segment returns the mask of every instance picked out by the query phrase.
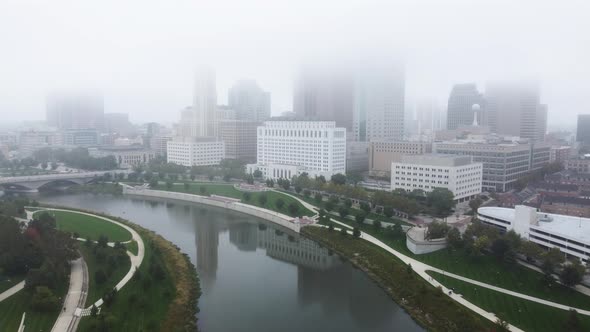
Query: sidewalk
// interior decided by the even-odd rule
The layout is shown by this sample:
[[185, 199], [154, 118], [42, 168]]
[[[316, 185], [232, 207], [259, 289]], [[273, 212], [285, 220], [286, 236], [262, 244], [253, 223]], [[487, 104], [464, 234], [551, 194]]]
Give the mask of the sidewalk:
[[76, 330], [79, 317], [75, 315], [78, 306], [83, 305], [88, 291], [87, 268], [84, 259], [81, 257], [71, 262], [71, 271], [69, 289], [64, 301], [64, 305], [60, 314], [51, 331], [54, 332], [67, 332]]
[[19, 283], [8, 289], [2, 293], [0, 293], [0, 302], [17, 293], [23, 289], [24, 289], [25, 283], [25, 281], [24, 280]]

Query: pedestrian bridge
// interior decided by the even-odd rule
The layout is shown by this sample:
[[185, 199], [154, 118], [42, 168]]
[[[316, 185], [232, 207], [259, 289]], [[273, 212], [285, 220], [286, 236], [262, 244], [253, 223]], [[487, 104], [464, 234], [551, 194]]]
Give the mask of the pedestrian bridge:
[[52, 174], [28, 176], [4, 177], [0, 177], [0, 187], [7, 191], [22, 191], [37, 192], [40, 188], [54, 185], [73, 185], [78, 184], [78, 185], [90, 183], [100, 176], [101, 176], [107, 173], [114, 175], [115, 171], [103, 171], [99, 172], [84, 172], [72, 173]]

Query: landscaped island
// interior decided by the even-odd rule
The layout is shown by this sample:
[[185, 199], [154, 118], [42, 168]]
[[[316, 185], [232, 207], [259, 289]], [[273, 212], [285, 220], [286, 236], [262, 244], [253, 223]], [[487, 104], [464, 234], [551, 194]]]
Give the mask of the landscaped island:
[[[48, 259], [36, 270], [8, 272], [14, 277], [27, 276], [24, 289], [0, 301], [0, 330], [16, 331], [19, 327], [23, 313], [27, 313], [24, 321], [25, 331], [73, 330], [73, 326], [78, 326], [78, 331], [196, 331], [197, 300], [200, 295], [199, 281], [190, 259], [174, 245], [155, 233], [122, 219], [91, 212], [46, 207], [32, 209], [28, 213], [33, 219], [27, 227], [26, 222], [19, 223], [9, 217], [4, 217], [0, 222], [2, 230], [12, 227], [14, 237], [22, 236], [25, 242], [46, 238], [45, 232], [52, 232], [61, 237], [61, 242], [68, 245], [72, 253], [65, 259], [64, 274], [70, 274], [67, 262], [76, 259], [72, 266], [69, 288], [66, 276], [56, 284], [45, 272]], [[53, 242], [39, 245], [39, 250], [51, 253], [61, 246]], [[15, 283], [4, 280], [1, 285], [0, 294]], [[13, 262], [19, 259], [17, 251], [10, 251]], [[3, 248], [11, 243], [7, 241], [0, 244]], [[5, 261], [7, 255], [3, 253], [1, 262]]]

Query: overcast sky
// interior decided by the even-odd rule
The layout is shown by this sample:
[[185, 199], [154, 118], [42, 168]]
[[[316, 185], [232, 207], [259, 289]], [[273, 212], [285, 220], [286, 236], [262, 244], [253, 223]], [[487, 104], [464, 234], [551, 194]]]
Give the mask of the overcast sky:
[[577, 113], [590, 113], [590, 1], [507, 0], [477, 1], [412, 0], [408, 1], [281, 0], [141, 1], [118, 0], [82, 1], [49, 0], [45, 1], [0, 0], [0, 122], [45, 119], [45, 95], [50, 91], [73, 88], [98, 88], [105, 94], [105, 112], [128, 112], [133, 122], [160, 121], [177, 121], [179, 109], [191, 103], [192, 73], [196, 65], [207, 64], [216, 68], [219, 103], [226, 103], [228, 89], [236, 79], [255, 78], [263, 88], [271, 92], [273, 114], [292, 109], [292, 93], [293, 79], [299, 64], [320, 55], [337, 58], [358, 51], [397, 54], [405, 59], [408, 100], [433, 95], [444, 106], [453, 83], [477, 82], [482, 91], [487, 80], [535, 78], [541, 82], [543, 102], [549, 104], [549, 125], [573, 124]]

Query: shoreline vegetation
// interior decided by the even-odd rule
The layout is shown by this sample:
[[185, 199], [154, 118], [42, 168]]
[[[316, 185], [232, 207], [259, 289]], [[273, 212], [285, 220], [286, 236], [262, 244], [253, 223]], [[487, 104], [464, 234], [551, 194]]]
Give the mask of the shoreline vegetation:
[[[137, 311], [127, 311], [127, 315], [117, 321], [127, 324], [134, 320], [128, 316], [136, 312], [142, 315], [145, 307], [150, 307], [150, 302], [155, 303], [150, 308], [158, 312], [152, 312], [151, 322], [155, 322], [155, 318], [160, 322], [158, 327], [153, 323], [140, 321], [146, 331], [198, 331], [197, 319], [198, 307], [198, 301], [201, 294], [200, 282], [195, 267], [186, 253], [182, 253], [179, 247], [155, 232], [147, 229], [128, 220], [95, 211], [74, 208], [65, 206], [43, 205], [43, 207], [64, 209], [87, 213], [108, 218], [129, 226], [139, 233], [144, 241], [146, 249], [146, 258], [131, 282], [119, 291], [118, 300], [112, 305], [111, 309], [129, 310], [130, 307], [135, 307]], [[166, 277], [163, 283], [168, 279], [172, 282], [172, 289], [164, 287], [162, 296], [156, 301], [148, 298], [146, 302], [136, 298], [135, 294], [128, 294], [133, 290], [149, 293], [158, 289], [161, 284], [145, 283], [146, 278], [141, 278], [141, 275], [147, 275], [149, 270], [157, 260], [161, 260], [165, 268]], [[91, 317], [85, 317], [80, 324], [80, 331], [92, 331]], [[87, 300], [86, 307], [92, 304]], [[162, 302], [167, 302], [165, 309]]]
[[405, 309], [416, 322], [430, 331], [485, 331], [500, 330], [498, 326], [457, 303], [443, 294], [442, 290], [433, 287], [413, 272], [411, 268], [383, 250], [367, 242], [356, 239], [351, 235], [345, 235], [338, 231], [319, 227], [307, 226], [302, 228], [301, 234], [327, 247], [351, 262], [355, 266], [364, 272], [373, 280], [400, 306]]

